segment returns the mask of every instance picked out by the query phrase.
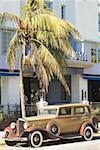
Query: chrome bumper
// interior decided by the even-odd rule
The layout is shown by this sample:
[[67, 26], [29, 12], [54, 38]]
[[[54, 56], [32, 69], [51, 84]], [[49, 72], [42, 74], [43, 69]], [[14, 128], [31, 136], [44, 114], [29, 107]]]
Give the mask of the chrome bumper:
[[29, 140], [25, 137], [22, 138], [21, 136], [21, 138], [19, 137], [15, 138], [11, 138], [13, 139], [7, 138], [2, 138], [6, 141], [10, 141], [17, 142], [27, 142]]

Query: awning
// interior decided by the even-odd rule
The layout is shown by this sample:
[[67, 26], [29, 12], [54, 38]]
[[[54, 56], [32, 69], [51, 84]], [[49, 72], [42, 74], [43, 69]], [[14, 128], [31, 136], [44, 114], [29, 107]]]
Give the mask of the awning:
[[87, 75], [83, 75], [83, 78], [89, 80], [100, 80], [100, 76]]
[[19, 72], [6, 72], [0, 71], [0, 76], [19, 76]]

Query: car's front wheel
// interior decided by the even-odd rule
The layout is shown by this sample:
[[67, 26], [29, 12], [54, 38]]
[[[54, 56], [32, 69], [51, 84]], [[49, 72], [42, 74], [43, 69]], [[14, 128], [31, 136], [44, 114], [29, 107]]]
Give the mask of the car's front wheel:
[[93, 131], [92, 127], [88, 126], [84, 129], [84, 135], [83, 136], [86, 141], [90, 141], [93, 137]]
[[32, 133], [30, 133], [29, 137], [30, 135], [30, 142], [32, 147], [36, 148], [41, 146], [43, 142], [43, 136], [41, 132], [39, 131], [35, 131]]

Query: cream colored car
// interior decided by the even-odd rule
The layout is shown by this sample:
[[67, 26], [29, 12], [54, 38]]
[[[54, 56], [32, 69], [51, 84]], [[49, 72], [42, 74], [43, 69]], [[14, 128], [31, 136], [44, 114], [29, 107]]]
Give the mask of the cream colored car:
[[91, 108], [89, 105], [85, 104], [66, 104], [64, 105], [56, 105], [48, 106], [44, 107], [43, 111], [37, 116], [29, 117], [23, 118], [25, 119], [19, 118], [18, 121], [15, 123], [11, 123], [11, 125], [4, 130], [6, 131], [5, 142], [9, 145], [14, 145], [19, 142], [23, 142], [23, 141], [30, 144], [34, 147], [38, 147], [41, 146], [43, 142], [49, 139], [59, 138], [60, 139], [65, 139], [71, 136], [81, 135], [86, 140], [91, 140], [93, 137], [93, 132], [97, 132], [98, 131], [97, 127], [97, 123], [95, 119], [92, 115], [91, 112]]

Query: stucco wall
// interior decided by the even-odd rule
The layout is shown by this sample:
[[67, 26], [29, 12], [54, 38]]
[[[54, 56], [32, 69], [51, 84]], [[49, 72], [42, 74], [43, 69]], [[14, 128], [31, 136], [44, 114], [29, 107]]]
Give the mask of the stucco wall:
[[0, 0], [0, 12], [6, 12], [4, 11], [15, 13], [19, 15], [20, 15], [20, 0]]
[[1, 104], [5, 104], [3, 105], [10, 103], [8, 104], [12, 104], [19, 103], [19, 96], [20, 98], [19, 93], [19, 77], [3, 77], [2, 75], [1, 80]]
[[88, 40], [95, 41], [99, 41], [98, 23], [98, 0], [76, 0], [75, 13], [75, 24], [78, 29], [80, 32], [83, 38]]

